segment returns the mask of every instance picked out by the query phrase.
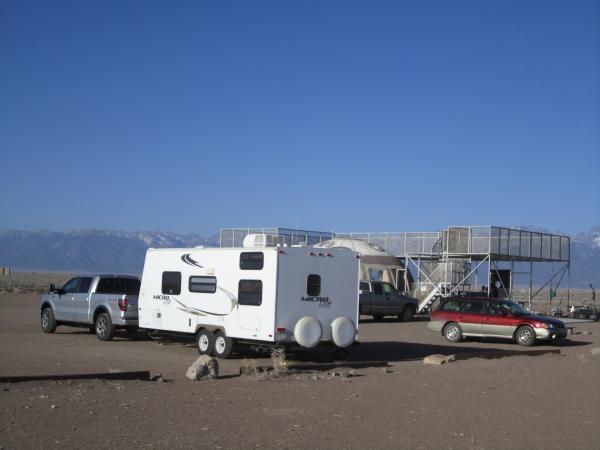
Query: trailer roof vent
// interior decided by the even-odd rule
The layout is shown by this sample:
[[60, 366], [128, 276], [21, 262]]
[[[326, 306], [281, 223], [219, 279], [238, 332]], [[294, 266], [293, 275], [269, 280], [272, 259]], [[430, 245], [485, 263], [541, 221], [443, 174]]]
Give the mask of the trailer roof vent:
[[243, 243], [243, 248], [269, 247], [275, 247], [282, 244], [281, 236], [279, 236], [272, 234], [249, 234], [244, 237]]

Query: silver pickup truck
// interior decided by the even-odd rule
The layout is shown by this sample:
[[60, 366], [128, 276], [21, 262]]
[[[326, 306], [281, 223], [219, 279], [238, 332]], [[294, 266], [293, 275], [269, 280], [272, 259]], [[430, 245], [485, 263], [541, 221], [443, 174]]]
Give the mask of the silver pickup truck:
[[72, 278], [61, 288], [56, 288], [52, 285], [47, 293], [43, 295], [41, 302], [41, 328], [46, 333], [54, 333], [58, 325], [81, 326], [89, 327], [94, 332], [100, 340], [107, 341], [112, 339], [117, 328], [123, 328], [129, 332], [137, 332], [138, 322], [138, 298], [140, 286], [140, 282], [137, 277], [121, 275], [98, 275], [96, 276], [83, 276]]
[[359, 307], [361, 315], [372, 315], [374, 319], [380, 320], [385, 316], [396, 316], [403, 321], [412, 321], [418, 306], [418, 300], [409, 296], [399, 293], [390, 283], [378, 281], [360, 281]]

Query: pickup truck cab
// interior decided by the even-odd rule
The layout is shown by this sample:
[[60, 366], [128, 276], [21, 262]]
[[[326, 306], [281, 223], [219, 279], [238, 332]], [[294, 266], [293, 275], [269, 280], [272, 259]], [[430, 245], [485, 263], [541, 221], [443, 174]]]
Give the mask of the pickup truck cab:
[[418, 306], [418, 300], [398, 292], [390, 283], [379, 281], [366, 281], [362, 280], [359, 286], [360, 291], [359, 296], [360, 314], [365, 315], [371, 315], [374, 319], [380, 320], [385, 316], [396, 316], [403, 321], [412, 321]]
[[70, 279], [63, 287], [58, 289], [51, 285], [48, 292], [43, 295], [41, 302], [41, 328], [46, 333], [54, 333], [58, 325], [82, 326], [89, 327], [97, 336], [99, 340], [107, 341], [112, 339], [117, 328], [123, 328], [130, 332], [137, 332], [138, 322], [138, 300], [140, 281], [137, 277], [121, 275], [98, 275], [94, 276], [81, 276]]

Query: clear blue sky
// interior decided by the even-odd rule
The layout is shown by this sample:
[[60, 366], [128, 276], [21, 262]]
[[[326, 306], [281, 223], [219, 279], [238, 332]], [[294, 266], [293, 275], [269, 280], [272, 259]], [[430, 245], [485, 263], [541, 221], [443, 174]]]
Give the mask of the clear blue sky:
[[0, 227], [26, 229], [104, 228], [128, 230], [161, 228], [183, 232], [213, 233], [221, 226], [281, 226], [342, 231], [422, 231], [460, 224], [533, 225], [574, 233], [600, 223], [600, 2], [596, 1], [388, 1], [158, 2], [142, 1], [0, 1]]

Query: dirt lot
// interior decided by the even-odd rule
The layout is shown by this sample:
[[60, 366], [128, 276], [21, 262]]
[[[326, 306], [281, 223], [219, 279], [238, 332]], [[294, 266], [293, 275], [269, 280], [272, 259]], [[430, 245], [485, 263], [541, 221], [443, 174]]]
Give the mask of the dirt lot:
[[[111, 447], [152, 448], [281, 448], [294, 447], [367, 448], [390, 447], [423, 448], [597, 448], [600, 437], [600, 355], [593, 354], [600, 345], [600, 323], [577, 322], [574, 334], [560, 346], [538, 345], [531, 350], [560, 349], [562, 355], [514, 356], [497, 359], [470, 358], [439, 366], [424, 365], [421, 358], [430, 354], [478, 354], [483, 351], [523, 350], [517, 346], [499, 341], [468, 341], [453, 346], [426, 329], [426, 322], [365, 321], [360, 324], [360, 346], [353, 347], [347, 362], [390, 361], [390, 369], [372, 366], [355, 370], [337, 369], [341, 376], [333, 376], [330, 371], [294, 373], [277, 378], [239, 374], [239, 367], [257, 357], [251, 353], [221, 363], [222, 379], [192, 383], [184, 377], [186, 369], [197, 356], [193, 343], [149, 341], [140, 333], [131, 339], [124, 335], [108, 343], [101, 342], [85, 330], [60, 326], [55, 335], [44, 335], [38, 327], [38, 294], [0, 294], [0, 376], [79, 373], [144, 370], [162, 374], [168, 382], [122, 381], [36, 381], [0, 384], [0, 448], [107, 448]], [[335, 361], [330, 348], [304, 354], [305, 361]], [[255, 360], [259, 365], [271, 362], [267, 356]]]

